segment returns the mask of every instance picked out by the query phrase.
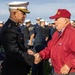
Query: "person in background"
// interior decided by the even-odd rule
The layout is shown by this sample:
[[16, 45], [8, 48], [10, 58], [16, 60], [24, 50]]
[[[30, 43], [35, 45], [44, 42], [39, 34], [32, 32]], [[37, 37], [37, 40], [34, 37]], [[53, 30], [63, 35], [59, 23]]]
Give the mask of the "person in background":
[[30, 19], [26, 19], [28, 20], [25, 20], [25, 25], [23, 30], [24, 38], [25, 45], [26, 47], [31, 49], [32, 47], [33, 49], [34, 43], [34, 24], [33, 26]]
[[5, 21], [0, 21], [0, 48], [1, 46], [1, 41], [2, 43], [1, 36], [1, 30], [3, 26], [4, 22]]
[[40, 21], [42, 18], [41, 17], [37, 17], [36, 20], [36, 24], [34, 26], [34, 31], [37, 32], [40, 25]]
[[52, 24], [48, 22], [46, 23], [46, 27], [49, 31], [49, 36], [48, 41], [52, 39], [51, 32]]
[[[70, 22], [71, 14], [67, 9], [58, 9], [56, 14], [55, 15], [50, 17], [50, 19], [55, 19], [55, 20], [54, 22], [57, 30], [54, 34], [51, 40], [48, 42], [47, 47], [46, 47], [38, 53], [36, 54], [37, 60], [39, 59], [39, 60], [36, 64], [42, 60], [44, 60], [50, 58], [51, 58], [52, 64], [54, 68], [54, 74], [52, 75], [75, 75], [75, 28], [73, 27], [72, 26]], [[38, 58], [42, 58], [40, 59]]]
[[2, 71], [1, 72], [2, 67], [2, 63], [4, 59], [5, 55], [5, 53], [2, 45], [1, 34], [1, 30], [3, 26], [4, 22], [5, 21], [0, 21], [0, 75], [1, 75]]
[[49, 30], [49, 32], [51, 37], [51, 39], [56, 30], [55, 23], [51, 23], [51, 27], [52, 26]]
[[[38, 28], [37, 32], [35, 32], [35, 38], [33, 50], [35, 53], [39, 52], [46, 47], [46, 44], [48, 39], [49, 33], [47, 32], [49, 32], [45, 26], [45, 21], [46, 20], [42, 19], [40, 21], [40, 26]], [[42, 60], [39, 64], [35, 65], [37, 64], [33, 64], [32, 69], [32, 75], [44, 75], [44, 61]]]
[[70, 20], [71, 24], [75, 29], [75, 21], [71, 20], [71, 22]]
[[42, 31], [40, 31], [44, 34], [43, 35], [45, 38], [46, 44], [49, 38], [49, 29], [47, 29], [46, 24], [44, 19], [41, 19], [40, 22], [40, 26], [42, 27]]
[[34, 61], [35, 63], [34, 57], [33, 55], [29, 55], [28, 52], [33, 52], [29, 50], [24, 46], [24, 39], [23, 35], [19, 26], [20, 22], [22, 24], [24, 21], [26, 17], [26, 14], [30, 12], [28, 11], [27, 7], [29, 4], [29, 2], [27, 1], [23, 2], [17, 1], [13, 1], [15, 2], [8, 3], [9, 7], [9, 9], [10, 15], [8, 19], [3, 26], [1, 30], [2, 42], [3, 48], [4, 46], [5, 53], [5, 57], [4, 61], [2, 65], [2, 75], [27, 75], [30, 69], [30, 65], [31, 67]]
[[0, 32], [2, 27], [3, 27], [4, 21], [0, 21]]
[[42, 18], [41, 17], [37, 17], [36, 20], [36, 26], [40, 25], [40, 21]]

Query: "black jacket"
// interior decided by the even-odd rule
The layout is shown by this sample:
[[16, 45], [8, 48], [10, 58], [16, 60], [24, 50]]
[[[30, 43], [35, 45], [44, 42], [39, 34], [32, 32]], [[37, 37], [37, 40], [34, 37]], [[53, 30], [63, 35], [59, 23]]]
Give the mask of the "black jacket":
[[3, 73], [1, 74], [6, 75], [27, 75], [27, 71], [29, 70], [28, 67], [32, 65], [34, 60], [34, 56], [32, 56], [26, 53], [27, 49], [24, 45], [24, 41], [23, 34], [22, 35], [21, 31], [19, 27], [19, 25], [20, 24], [16, 23], [10, 19], [8, 19], [8, 20], [4, 25], [1, 31], [2, 41], [3, 41], [2, 44], [4, 48], [6, 56], [5, 57], [5, 61], [4, 59], [2, 71]]

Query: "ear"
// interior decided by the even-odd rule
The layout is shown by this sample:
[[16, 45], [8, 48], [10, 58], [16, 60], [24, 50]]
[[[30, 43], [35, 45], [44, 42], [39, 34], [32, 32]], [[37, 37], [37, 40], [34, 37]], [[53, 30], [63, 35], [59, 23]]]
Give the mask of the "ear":
[[67, 19], [65, 19], [64, 22], [65, 25], [67, 23]]

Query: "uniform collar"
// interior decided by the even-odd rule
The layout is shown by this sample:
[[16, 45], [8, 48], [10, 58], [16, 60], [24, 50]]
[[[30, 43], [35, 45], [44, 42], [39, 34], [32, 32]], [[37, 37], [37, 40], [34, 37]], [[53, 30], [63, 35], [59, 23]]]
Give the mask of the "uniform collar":
[[13, 25], [19, 26], [18, 25], [20, 24], [16, 22], [10, 18], [8, 19], [10, 24]]

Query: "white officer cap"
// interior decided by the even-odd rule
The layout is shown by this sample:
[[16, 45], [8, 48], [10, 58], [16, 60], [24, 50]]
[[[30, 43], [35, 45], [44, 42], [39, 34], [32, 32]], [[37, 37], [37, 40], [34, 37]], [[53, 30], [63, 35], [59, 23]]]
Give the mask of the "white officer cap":
[[32, 20], [29, 19], [25, 20], [25, 23], [32, 22], [30, 21]]
[[45, 23], [45, 25], [48, 25], [49, 23], [50, 22], [46, 20]]
[[36, 20], [41, 20], [42, 18], [41, 17], [37, 17]]
[[72, 23], [75, 22], [71, 20], [70, 22]]
[[26, 13], [30, 13], [27, 8], [27, 7], [29, 4], [29, 2], [27, 1], [23, 2], [19, 1], [13, 1], [15, 2], [8, 3], [9, 7], [9, 9], [14, 9], [21, 10], [21, 11]]
[[41, 18], [40, 22], [44, 22], [46, 20], [42, 19]]
[[0, 25], [2, 23], [4, 23], [4, 21], [0, 21]]

